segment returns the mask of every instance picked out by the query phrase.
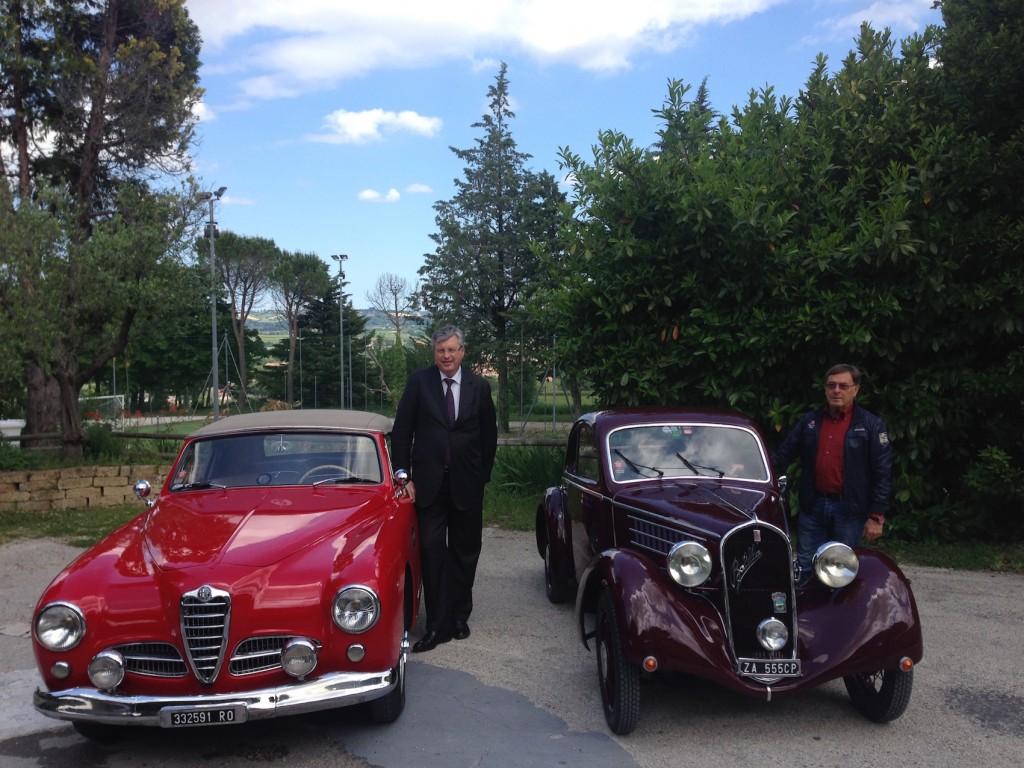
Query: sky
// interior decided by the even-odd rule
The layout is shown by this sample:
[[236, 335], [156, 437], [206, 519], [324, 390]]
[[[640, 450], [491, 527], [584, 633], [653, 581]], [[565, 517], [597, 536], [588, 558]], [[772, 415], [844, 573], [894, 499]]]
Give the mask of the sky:
[[818, 53], [825, 53], [834, 72], [849, 52], [864, 19], [900, 39], [942, 21], [931, 0], [455, 0], [351, 2], [347, 0], [187, 0], [187, 7], [203, 38], [200, 75], [204, 96], [199, 106], [194, 171], [204, 189], [227, 188], [215, 211], [220, 230], [273, 239], [283, 250], [316, 253], [338, 274], [331, 254], [345, 254], [346, 291], [355, 308], [368, 308], [367, 294], [386, 271], [415, 284], [424, 254], [434, 251], [435, 202], [452, 198], [464, 166], [449, 148], [470, 148], [481, 132], [471, 126], [487, 111], [487, 90], [505, 61], [513, 111], [512, 133], [521, 151], [531, 154], [528, 167], [565, 179], [557, 158], [563, 146], [587, 159], [601, 129], [619, 130], [642, 147], [654, 143], [658, 124], [651, 111], [662, 107], [670, 78], [697, 85], [706, 77], [714, 109], [726, 115], [753, 90], [771, 86], [778, 95], [798, 96]]

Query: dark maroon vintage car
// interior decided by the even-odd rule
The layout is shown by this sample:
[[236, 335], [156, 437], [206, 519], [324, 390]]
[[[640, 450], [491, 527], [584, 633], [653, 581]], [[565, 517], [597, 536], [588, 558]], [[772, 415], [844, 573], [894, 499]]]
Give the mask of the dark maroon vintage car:
[[[388, 723], [398, 717], [404, 707], [408, 631], [416, 618], [420, 588], [418, 526], [412, 503], [399, 491], [405, 477], [392, 477], [385, 439], [392, 420], [362, 412], [303, 410], [233, 416], [209, 425], [187, 438], [159, 494], [139, 516], [90, 549], [57, 576], [40, 598], [33, 620], [34, 651], [46, 689], [36, 690], [34, 704], [42, 714], [71, 721], [85, 736], [108, 737], [118, 725], [139, 725], [172, 728], [227, 724], [363, 703], [371, 720]], [[135, 492], [148, 498], [149, 484], [140, 480]]]
[[537, 547], [543, 559], [547, 594], [553, 603], [570, 599], [575, 585], [576, 613], [584, 645], [595, 642], [599, 682], [607, 722], [614, 733], [629, 733], [638, 721], [642, 672], [670, 671], [697, 676], [765, 701], [842, 677], [854, 705], [868, 718], [883, 723], [901, 716], [911, 697], [913, 667], [923, 656], [920, 621], [909, 581], [891, 559], [876, 551], [829, 542], [817, 550], [810, 574], [797, 573], [784, 504], [784, 479], [774, 475], [760, 433], [750, 420], [732, 413], [653, 408], [589, 413], [576, 421], [569, 436], [561, 485], [548, 489], [537, 513]]

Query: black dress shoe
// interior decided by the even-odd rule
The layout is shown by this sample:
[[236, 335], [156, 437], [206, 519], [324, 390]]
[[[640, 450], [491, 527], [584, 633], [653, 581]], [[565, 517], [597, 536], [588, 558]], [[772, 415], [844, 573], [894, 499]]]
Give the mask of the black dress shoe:
[[451, 641], [451, 635], [434, 631], [429, 631], [421, 638], [415, 642], [412, 649], [413, 653], [420, 653], [430, 651], [438, 645]]
[[467, 639], [471, 633], [470, 627], [466, 621], [456, 621], [454, 625], [454, 630], [452, 634], [452, 637], [457, 640]]

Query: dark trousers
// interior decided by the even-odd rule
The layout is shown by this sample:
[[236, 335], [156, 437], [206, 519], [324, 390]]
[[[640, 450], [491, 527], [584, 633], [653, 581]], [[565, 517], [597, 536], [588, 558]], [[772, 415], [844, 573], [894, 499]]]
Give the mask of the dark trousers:
[[467, 622], [472, 610], [472, 589], [482, 544], [482, 509], [461, 510], [452, 502], [447, 476], [436, 498], [429, 506], [417, 507], [421, 541], [422, 579], [424, 592], [427, 631], [450, 632], [456, 622]]

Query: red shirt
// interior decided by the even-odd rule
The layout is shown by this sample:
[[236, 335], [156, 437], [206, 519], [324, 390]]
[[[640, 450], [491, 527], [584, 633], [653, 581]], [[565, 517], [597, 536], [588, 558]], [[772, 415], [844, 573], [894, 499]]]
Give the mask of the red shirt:
[[845, 437], [852, 420], [852, 407], [837, 417], [833, 416], [827, 408], [821, 422], [815, 464], [815, 486], [817, 491], [824, 494], [841, 494], [843, 487], [843, 457]]

